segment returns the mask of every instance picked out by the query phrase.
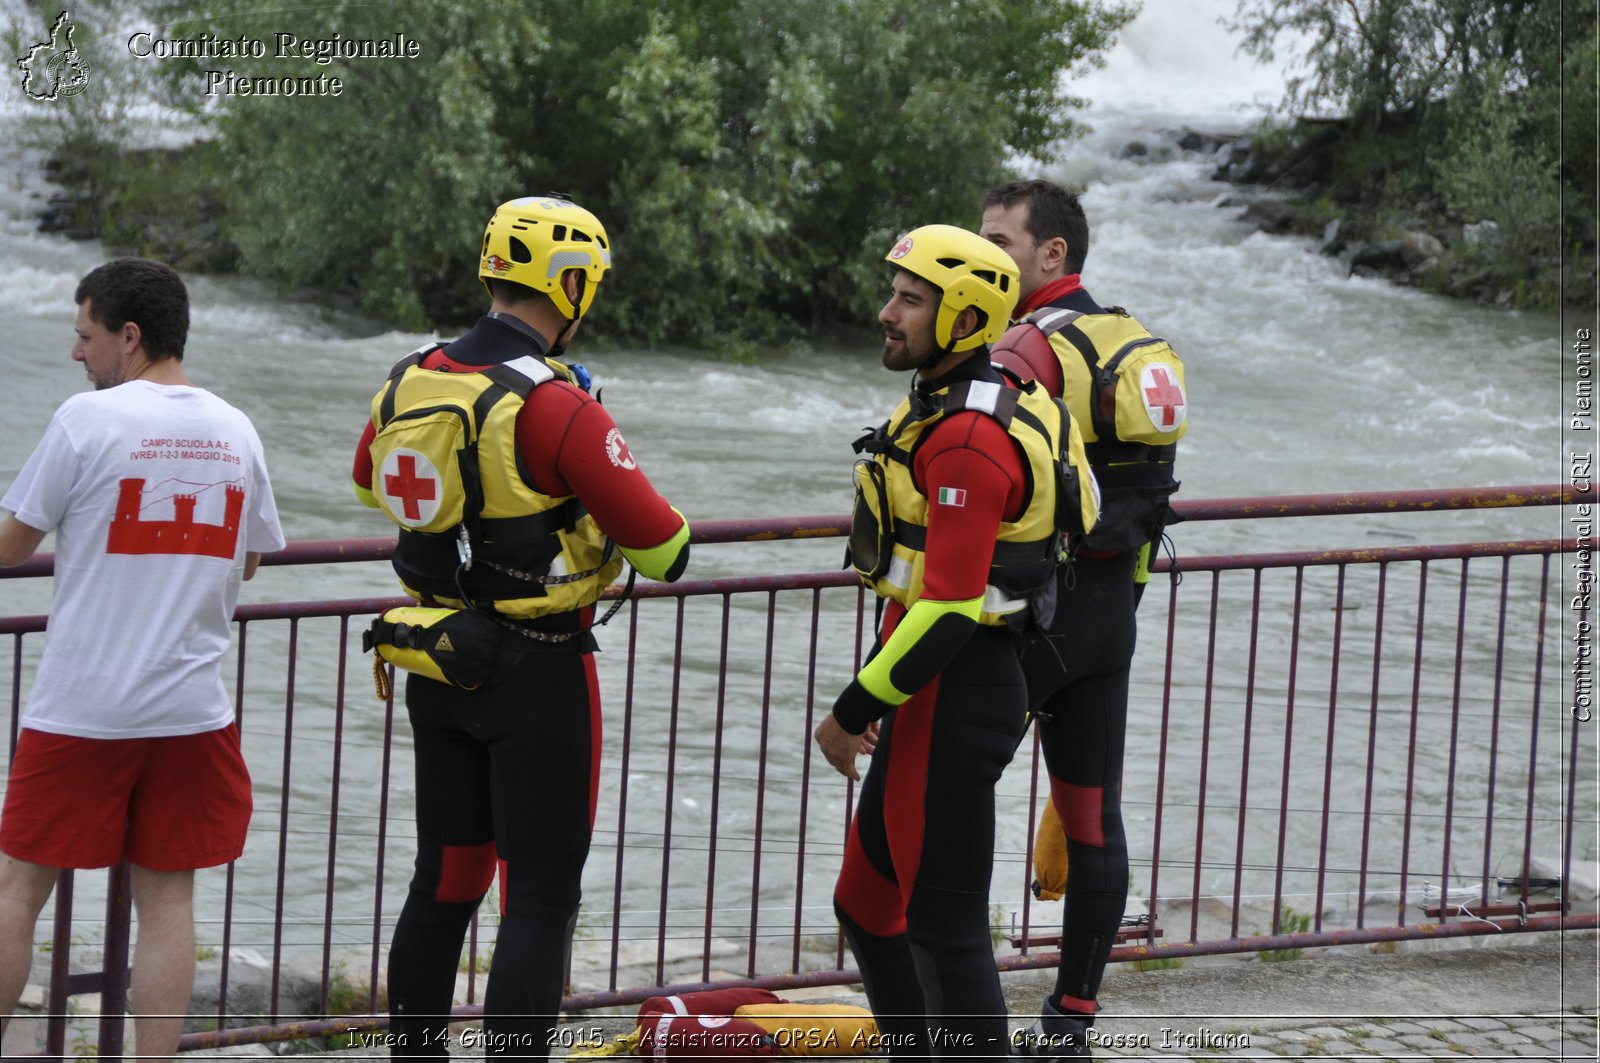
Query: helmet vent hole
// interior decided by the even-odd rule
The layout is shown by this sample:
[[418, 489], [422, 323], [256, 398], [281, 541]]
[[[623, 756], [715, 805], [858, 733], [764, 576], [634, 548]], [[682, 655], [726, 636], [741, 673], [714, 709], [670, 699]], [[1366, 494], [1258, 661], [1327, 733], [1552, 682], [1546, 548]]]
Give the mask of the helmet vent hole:
[[563, 225], [557, 225], [552, 228], [551, 239], [554, 242], [559, 242], [566, 239], [567, 228]]
[[973, 273], [978, 279], [990, 284], [995, 284], [997, 279], [996, 275], [993, 271], [983, 270], [974, 270]]
[[937, 260], [938, 264], [950, 269], [957, 269], [965, 264], [963, 260], [955, 258], [946, 257]]
[[533, 258], [532, 252], [524, 242], [515, 236], [508, 237], [510, 256], [513, 262], [524, 264], [532, 262]]
[[576, 242], [591, 242], [591, 238], [585, 233], [579, 230], [574, 229], [571, 233], [571, 239]]

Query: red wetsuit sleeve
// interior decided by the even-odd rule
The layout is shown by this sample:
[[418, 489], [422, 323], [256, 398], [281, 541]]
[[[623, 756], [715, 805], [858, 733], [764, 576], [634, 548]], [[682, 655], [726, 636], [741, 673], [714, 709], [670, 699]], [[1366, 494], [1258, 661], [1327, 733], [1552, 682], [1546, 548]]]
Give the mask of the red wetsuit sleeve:
[[895, 705], [870, 691], [862, 676], [874, 668], [905, 696], [916, 693], [944, 669], [966, 642], [976, 625], [976, 617], [941, 603], [970, 603], [984, 597], [1000, 524], [1005, 518], [1021, 516], [1025, 481], [1021, 455], [1005, 430], [989, 416], [963, 411], [938, 424], [918, 449], [913, 465], [914, 481], [930, 502], [922, 596], [903, 615], [893, 602], [886, 611], [878, 649], [866, 668], [845, 688], [833, 706], [834, 716], [848, 733], [861, 733], [870, 722], [883, 716]]
[[371, 490], [373, 469], [370, 451], [370, 445], [376, 433], [375, 427], [369, 419], [360, 438], [353, 460], [352, 479], [355, 485], [364, 490]]
[[608, 412], [588, 394], [560, 380], [535, 388], [517, 421], [517, 444], [534, 486], [542, 493], [557, 497], [576, 495], [601, 528], [618, 545], [631, 548], [654, 548], [675, 536], [684, 521], [657, 492], [638, 465]]
[[922, 597], [934, 601], [968, 601], [984, 594], [1000, 523], [1008, 516], [1020, 516], [1025, 485], [1021, 456], [1006, 431], [993, 418], [970, 411], [956, 414], [940, 424], [917, 452], [913, 467], [914, 480], [930, 501]]

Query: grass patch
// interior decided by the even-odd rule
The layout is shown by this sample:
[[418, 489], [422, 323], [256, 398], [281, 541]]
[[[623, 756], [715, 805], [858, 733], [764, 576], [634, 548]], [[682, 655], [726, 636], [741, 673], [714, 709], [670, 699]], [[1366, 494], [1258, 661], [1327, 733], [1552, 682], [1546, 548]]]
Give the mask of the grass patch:
[[[1290, 906], [1283, 905], [1277, 933], [1284, 934], [1301, 933], [1311, 929], [1311, 917], [1309, 913], [1300, 913]], [[1304, 951], [1300, 948], [1262, 950], [1258, 955], [1263, 962], [1285, 962], [1298, 959]]]
[[1134, 970], [1142, 972], [1163, 970], [1178, 969], [1184, 967], [1184, 962], [1181, 958], [1171, 957], [1163, 957], [1159, 958], [1143, 959], [1133, 961], [1132, 966]]

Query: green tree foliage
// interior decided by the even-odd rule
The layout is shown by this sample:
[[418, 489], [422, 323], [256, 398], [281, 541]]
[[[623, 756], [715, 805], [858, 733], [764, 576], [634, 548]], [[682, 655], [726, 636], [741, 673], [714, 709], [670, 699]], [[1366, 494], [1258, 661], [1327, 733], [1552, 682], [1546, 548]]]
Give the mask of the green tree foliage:
[[1502, 240], [1535, 256], [1548, 257], [1560, 252], [1560, 182], [1554, 142], [1528, 141], [1522, 134], [1525, 123], [1509, 93], [1493, 91], [1500, 80], [1492, 66], [1486, 78], [1486, 91], [1460, 94], [1451, 120], [1447, 152], [1436, 167], [1436, 180], [1446, 203], [1463, 218], [1471, 220], [1492, 219], [1499, 225]]
[[1354, 200], [1401, 191], [1412, 202], [1438, 200], [1445, 215], [1455, 222], [1495, 221], [1501, 228], [1504, 257], [1537, 266], [1562, 248], [1593, 245], [1595, 237], [1596, 0], [1342, 0], [1241, 0], [1230, 28], [1243, 34], [1243, 49], [1263, 61], [1272, 61], [1280, 42], [1297, 52], [1304, 65], [1289, 81], [1284, 109], [1301, 114], [1332, 111], [1348, 116], [1331, 175], [1334, 197]]
[[[516, 195], [561, 190], [595, 211], [606, 224], [615, 250], [614, 269], [591, 315], [602, 333], [648, 343], [709, 344], [735, 337], [762, 341], [865, 318], [882, 288], [881, 254], [900, 230], [935, 220], [975, 224], [977, 197], [1018, 156], [1040, 155], [1074, 131], [1069, 74], [1097, 61], [1135, 9], [1117, 2], [962, 0], [591, 0], [582, 4], [457, 3], [452, 0], [407, 0], [386, 5], [336, 0], [306, 9], [302, 35], [384, 39], [399, 30], [420, 41], [419, 60], [164, 62], [176, 99], [196, 100], [201, 68], [230, 65], [242, 76], [340, 76], [342, 97], [215, 97], [205, 112], [227, 159], [230, 235], [243, 251], [243, 269], [295, 286], [355, 297], [367, 311], [414, 328], [469, 320], [483, 302], [473, 274], [481, 227], [495, 204]], [[167, 34], [265, 38], [285, 28], [283, 10], [236, 4], [185, 22], [191, 3], [155, 0]]]

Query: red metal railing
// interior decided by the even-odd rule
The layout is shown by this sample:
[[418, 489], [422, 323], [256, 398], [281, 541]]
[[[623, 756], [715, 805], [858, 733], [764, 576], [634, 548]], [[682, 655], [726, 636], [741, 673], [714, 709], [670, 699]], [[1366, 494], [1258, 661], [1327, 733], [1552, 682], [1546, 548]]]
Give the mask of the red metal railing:
[[[1548, 540], [1181, 558], [1182, 580], [1155, 580], [1142, 608], [1124, 793], [1136, 901], [1149, 915], [1113, 960], [1599, 926], [1591, 893], [1574, 888], [1572, 840], [1595, 837], [1594, 732], [1566, 712], [1560, 565], [1572, 541]], [[571, 1010], [634, 1002], [660, 990], [740, 983], [777, 988], [854, 981], [829, 905], [853, 789], [811, 757], [815, 707], [842, 686], [871, 643], [872, 605], [848, 571], [640, 584], [602, 643], [626, 656], [601, 662], [608, 727], [603, 793], [572, 975]], [[216, 982], [214, 1029], [184, 1035], [185, 1050], [382, 1028], [383, 950], [410, 871], [408, 729], [396, 725], [393, 702], [372, 701], [352, 623], [398, 600], [371, 597], [240, 606], [234, 690], [258, 805], [245, 857], [196, 877], [204, 980]], [[68, 993], [126, 994], [128, 915], [123, 879], [65, 874], [55, 899], [48, 1054], [63, 1051]], [[1054, 911], [1029, 895], [1033, 820], [1045, 792], [1037, 753], [1019, 756], [1001, 784], [996, 924], [1017, 946], [996, 960], [1005, 969], [1051, 965]], [[1537, 487], [1181, 502], [1188, 521], [1564, 504], [1569, 489]], [[845, 517], [697, 524], [696, 544], [840, 537]], [[295, 543], [267, 563], [300, 566], [384, 560], [388, 538]], [[42, 617], [0, 618], [0, 635], [11, 635], [11, 744]], [[463, 978], [464, 1016], [479, 1012], [481, 939], [475, 927]], [[108, 1008], [97, 1035], [102, 1058], [121, 1053], [121, 1008]], [[70, 958], [95, 936], [103, 936], [101, 972], [69, 972]], [[47, 576], [51, 559], [38, 558], [6, 575]], [[106, 896], [106, 920], [73, 914]]]

